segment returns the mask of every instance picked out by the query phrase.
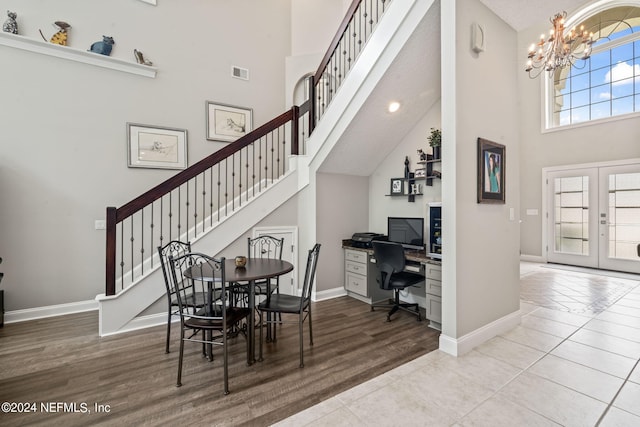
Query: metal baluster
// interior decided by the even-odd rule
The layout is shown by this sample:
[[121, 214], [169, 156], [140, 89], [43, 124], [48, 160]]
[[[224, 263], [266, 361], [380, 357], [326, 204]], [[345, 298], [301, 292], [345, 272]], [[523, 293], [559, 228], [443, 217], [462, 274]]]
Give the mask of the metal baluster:
[[154, 206], [155, 202], [154, 201], [151, 205], [151, 213], [150, 234], [150, 245], [151, 251], [150, 264], [150, 268], [153, 269], [153, 259], [154, 261], [153, 252], [154, 228]]
[[132, 215], [131, 218], [130, 242], [131, 243], [130, 247], [131, 269], [131, 273], [132, 283], [133, 281], [133, 275], [134, 255], [134, 239], [135, 241], [134, 234], [134, 215]]
[[[140, 249], [141, 259], [141, 275], [144, 275], [144, 208], [140, 211], [141, 221], [141, 225], [140, 230], [141, 234], [140, 239], [141, 245]], [[132, 267], [132, 282], [134, 278], [133, 271], [133, 265]]]
[[197, 216], [198, 218], [197, 209], [197, 182], [198, 176], [194, 177], [194, 192], [193, 201], [194, 205], [193, 207], [194, 227], [194, 240], [197, 236]]
[[124, 222], [120, 222], [121, 240], [120, 260], [121, 274], [121, 290], [124, 289], [124, 268], [125, 264], [124, 259]]

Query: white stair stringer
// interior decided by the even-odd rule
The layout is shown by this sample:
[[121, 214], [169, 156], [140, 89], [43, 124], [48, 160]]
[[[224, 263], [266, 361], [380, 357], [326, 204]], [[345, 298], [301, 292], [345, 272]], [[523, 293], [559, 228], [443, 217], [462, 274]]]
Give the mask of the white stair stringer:
[[[198, 237], [192, 244], [192, 250], [209, 254], [218, 254], [239, 237], [292, 197], [308, 183], [308, 178], [299, 179], [308, 174], [306, 166], [307, 159], [304, 155], [290, 158], [291, 170], [267, 189], [225, 218], [208, 232]], [[108, 296], [101, 294], [95, 297], [99, 307], [99, 336], [105, 336], [166, 322], [166, 312], [153, 317], [152, 323], [146, 322], [136, 322], [136, 318], [146, 309], [166, 294], [164, 280], [160, 266], [158, 264], [153, 271], [147, 274], [139, 280], [116, 295]], [[144, 326], [135, 326], [142, 323]]]

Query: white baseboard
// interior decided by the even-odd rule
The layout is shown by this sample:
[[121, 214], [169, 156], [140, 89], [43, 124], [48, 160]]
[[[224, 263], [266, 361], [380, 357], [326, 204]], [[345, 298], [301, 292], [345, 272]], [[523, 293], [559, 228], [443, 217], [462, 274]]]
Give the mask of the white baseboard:
[[518, 310], [477, 329], [457, 339], [441, 334], [439, 340], [439, 349], [444, 352], [457, 357], [462, 355], [470, 351], [474, 348], [494, 337], [510, 330], [520, 324], [521, 320], [521, 311]]
[[546, 259], [544, 257], [535, 255], [531, 255], [521, 254], [520, 257], [520, 261], [531, 262], [542, 263], [546, 263]]
[[9, 311], [5, 312], [4, 323], [12, 323], [38, 319], [57, 316], [89, 311], [98, 310], [98, 303], [94, 300], [89, 300], [87, 301], [83, 301], [54, 305], [33, 308]]
[[337, 287], [335, 288], [326, 290], [318, 292], [313, 292], [312, 300], [316, 302], [326, 300], [348, 295], [344, 287]]

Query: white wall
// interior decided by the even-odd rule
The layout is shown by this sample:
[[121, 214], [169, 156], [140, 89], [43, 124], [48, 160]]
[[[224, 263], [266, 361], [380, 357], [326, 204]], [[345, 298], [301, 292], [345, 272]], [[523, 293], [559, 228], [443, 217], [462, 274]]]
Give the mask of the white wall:
[[317, 202], [316, 206], [317, 226], [317, 240], [322, 246], [319, 261], [324, 268], [317, 268], [316, 290], [321, 291], [344, 287], [344, 254], [341, 248], [342, 240], [351, 238], [353, 232], [368, 231], [368, 209], [369, 205], [368, 178], [364, 177], [321, 173], [317, 173]]
[[[454, 3], [442, 2], [443, 23], [443, 70], [442, 118], [443, 128], [443, 239], [446, 243], [443, 248], [443, 335], [454, 341], [495, 321], [519, 310], [519, 231], [517, 217], [509, 221], [509, 209], [519, 207], [519, 148], [517, 84], [514, 68], [516, 61], [516, 32], [477, 0], [459, 0]], [[490, 205], [476, 203], [477, 173], [477, 140], [478, 136], [506, 145], [506, 204]], [[486, 51], [478, 55], [470, 50], [471, 25], [474, 21], [484, 25], [487, 40]], [[455, 50], [455, 56], [446, 54]]]
[[[175, 171], [127, 168], [125, 124], [131, 122], [188, 129], [189, 164], [220, 148], [225, 144], [205, 140], [205, 99], [254, 109], [254, 125], [262, 124], [284, 111], [284, 58], [290, 54], [291, 38], [290, 1], [216, 0], [160, 1], [157, 8], [135, 0], [112, 0], [108, 4], [96, 0], [26, 1], [11, 0], [3, 2], [3, 9], [16, 10], [22, 35], [39, 39], [38, 28], [50, 37], [53, 20], [64, 20], [70, 23], [69, 46], [84, 50], [106, 33], [116, 40], [112, 56], [134, 62], [132, 50], [138, 47], [159, 69], [157, 79], [150, 79], [1, 46], [3, 91], [2, 124], [0, 128], [0, 255], [4, 260], [3, 265], [6, 310], [13, 310], [92, 299], [104, 290], [104, 232], [93, 230], [94, 220], [103, 219], [106, 206], [119, 206], [172, 175]], [[247, 82], [229, 77], [232, 64], [249, 68], [251, 80]]]
[[[529, 44], [539, 38], [540, 33], [548, 30], [549, 25], [548, 20], [519, 33], [517, 49], [518, 57], [518, 94], [520, 101], [520, 137], [522, 144], [520, 172], [521, 182], [521, 203], [520, 208], [523, 221], [521, 225], [521, 251], [523, 255], [546, 256], [542, 249], [543, 218], [542, 205], [542, 168], [546, 167], [618, 160], [640, 157], [640, 116], [608, 121], [603, 123], [589, 124], [571, 129], [564, 129], [542, 133], [542, 81], [547, 78], [546, 73], [542, 74], [535, 80], [531, 80], [523, 70]], [[526, 216], [526, 209], [538, 209], [539, 216]]]

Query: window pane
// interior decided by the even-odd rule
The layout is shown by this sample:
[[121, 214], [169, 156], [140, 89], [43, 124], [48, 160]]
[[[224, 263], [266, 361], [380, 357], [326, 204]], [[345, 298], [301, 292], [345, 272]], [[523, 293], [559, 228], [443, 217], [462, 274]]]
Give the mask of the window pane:
[[571, 106], [572, 108], [581, 107], [589, 104], [590, 102], [589, 90], [581, 90], [583, 91], [574, 92], [571, 97]]
[[634, 97], [624, 97], [626, 98], [614, 99], [612, 102], [612, 115], [618, 115], [625, 114], [633, 112], [633, 101]]
[[591, 89], [591, 100], [593, 103], [605, 101], [609, 101], [611, 98], [611, 84], [606, 84], [604, 85], [596, 86]]
[[594, 85], [598, 85], [605, 84], [609, 83], [608, 79], [608, 75], [610, 71], [610, 67], [608, 65], [607, 67], [601, 68], [596, 69], [591, 72], [591, 84]]
[[571, 111], [571, 123], [577, 123], [587, 121], [589, 120], [589, 113], [590, 109], [589, 105], [584, 107], [573, 109]]
[[633, 45], [629, 44], [621, 46], [611, 49], [611, 63], [624, 62], [633, 59]]
[[591, 56], [590, 61], [590, 65], [592, 70], [600, 68], [607, 66], [607, 67], [611, 64], [610, 55], [610, 51], [605, 51]]
[[591, 107], [591, 119], [594, 120], [609, 117], [611, 116], [611, 102], [600, 102], [602, 103], [592, 104]]
[[633, 78], [629, 78], [622, 80], [618, 81], [612, 84], [612, 94], [613, 98], [619, 98], [633, 95]]
[[574, 91], [572, 92], [588, 89], [590, 86], [590, 80], [589, 75], [588, 73], [584, 73], [571, 78], [571, 91]]

